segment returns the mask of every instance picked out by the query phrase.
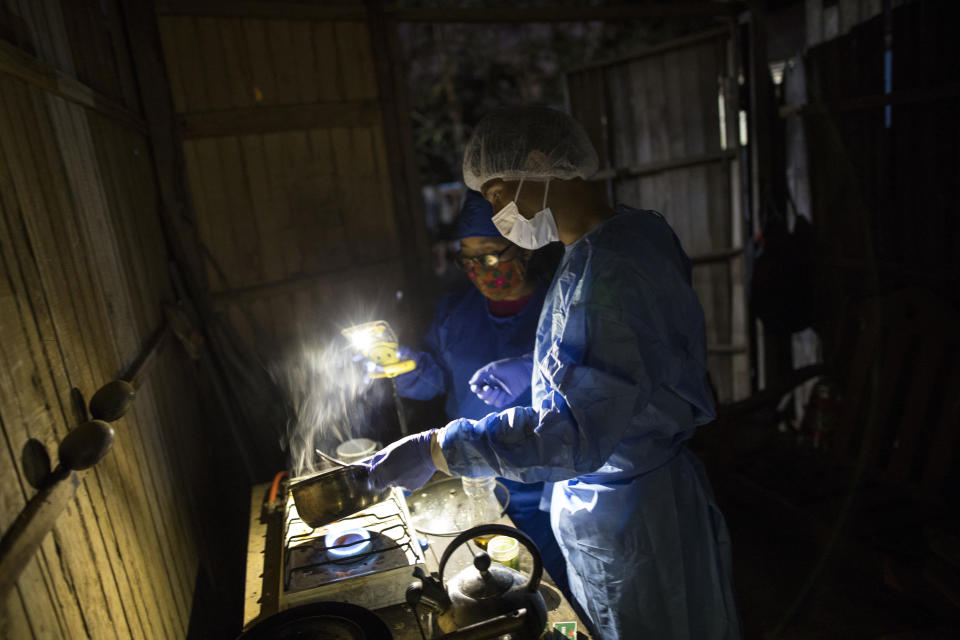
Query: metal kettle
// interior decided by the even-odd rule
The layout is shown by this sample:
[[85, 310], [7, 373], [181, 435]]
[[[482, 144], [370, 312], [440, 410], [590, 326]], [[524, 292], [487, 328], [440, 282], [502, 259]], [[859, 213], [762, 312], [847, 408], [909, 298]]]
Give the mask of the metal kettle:
[[[418, 567], [413, 574], [421, 580], [411, 584], [407, 591], [407, 602], [413, 605], [424, 604], [437, 614], [437, 624], [441, 632], [457, 638], [468, 628], [480, 631], [488, 627], [492, 637], [512, 632], [514, 638], [538, 638], [546, 625], [546, 608], [544, 600], [538, 589], [541, 581], [543, 568], [539, 550], [530, 538], [517, 529], [505, 525], [485, 524], [466, 530], [454, 538], [443, 553], [439, 566], [438, 578], [429, 577]], [[473, 565], [464, 569], [444, 584], [444, 569], [450, 557], [457, 548], [471, 539], [487, 535], [502, 535], [512, 537], [525, 546], [533, 557], [534, 567], [529, 577], [518, 571], [492, 561], [488, 554], [483, 552], [475, 556]], [[484, 634], [475, 637], [488, 637]]]

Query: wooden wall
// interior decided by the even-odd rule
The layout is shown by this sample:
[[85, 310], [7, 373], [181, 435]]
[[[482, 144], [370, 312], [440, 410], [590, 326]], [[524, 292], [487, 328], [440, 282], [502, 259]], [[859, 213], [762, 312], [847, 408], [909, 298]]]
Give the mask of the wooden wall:
[[213, 302], [248, 348], [269, 363], [280, 349], [314, 339], [321, 330], [379, 316], [395, 321], [396, 291], [412, 292], [408, 286], [415, 261], [426, 266], [424, 222], [404, 196], [417, 182], [398, 142], [387, 32], [380, 32], [360, 1], [334, 6], [270, 8], [266, 3], [233, 9], [226, 3], [167, 2], [159, 3], [159, 23], [198, 239], [205, 255], [205, 277]]
[[884, 16], [878, 16], [851, 29], [850, 33], [810, 49], [806, 59], [808, 102], [802, 109], [808, 144], [813, 219], [817, 232], [821, 285], [818, 298], [822, 305], [837, 309], [844, 299], [905, 287], [924, 287], [960, 305], [960, 227], [958, 221], [960, 146], [956, 116], [960, 108], [960, 77], [953, 26], [960, 17], [960, 4], [946, 0], [908, 2], [893, 11], [891, 19], [892, 65], [892, 90], [887, 94], [884, 87]]
[[[726, 401], [747, 396], [750, 390], [739, 195], [739, 167], [736, 95], [733, 83], [731, 33], [724, 29], [667, 44], [642, 54], [575, 71], [567, 76], [571, 111], [585, 125], [600, 155], [602, 168], [596, 179], [610, 180], [613, 202], [661, 212], [667, 218], [694, 264], [693, 282], [706, 315], [710, 373], [720, 399]], [[723, 119], [721, 123], [718, 96], [723, 94]]]
[[[0, 5], [0, 352], [0, 426], [4, 437], [0, 463], [0, 526], [5, 532], [34, 493], [21, 467], [21, 451], [29, 437], [43, 442], [55, 463], [57, 443], [81, 421], [71, 403], [71, 388], [87, 397], [130, 365], [163, 320], [162, 302], [173, 302], [152, 161], [117, 0], [1, 0]], [[82, 473], [81, 487], [0, 609], [0, 638], [177, 638], [186, 635], [198, 565], [197, 514], [191, 507], [203, 470], [199, 440], [206, 426], [198, 401], [192, 366], [178, 343], [166, 343], [138, 394], [132, 410], [114, 425], [117, 436], [111, 452], [94, 469]]]

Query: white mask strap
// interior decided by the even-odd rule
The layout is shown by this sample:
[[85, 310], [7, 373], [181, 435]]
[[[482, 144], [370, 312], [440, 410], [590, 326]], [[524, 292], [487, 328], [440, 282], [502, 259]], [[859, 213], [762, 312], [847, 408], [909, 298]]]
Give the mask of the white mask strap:
[[548, 196], [550, 180], [548, 179], [545, 184], [545, 189], [542, 206], [542, 210], [547, 208], [547, 196]]
[[517, 190], [513, 199], [514, 202], [516, 202], [519, 196], [520, 191], [522, 187], [524, 179], [522, 178], [521, 178], [518, 185]]

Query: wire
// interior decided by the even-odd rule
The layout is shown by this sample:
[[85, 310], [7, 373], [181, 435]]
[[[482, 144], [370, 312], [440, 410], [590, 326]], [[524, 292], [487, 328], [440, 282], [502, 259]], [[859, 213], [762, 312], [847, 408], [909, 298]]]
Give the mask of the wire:
[[279, 484], [282, 478], [287, 475], [287, 471], [279, 471], [275, 476], [271, 485], [270, 491], [269, 493], [268, 504], [272, 507], [276, 499], [278, 491]]

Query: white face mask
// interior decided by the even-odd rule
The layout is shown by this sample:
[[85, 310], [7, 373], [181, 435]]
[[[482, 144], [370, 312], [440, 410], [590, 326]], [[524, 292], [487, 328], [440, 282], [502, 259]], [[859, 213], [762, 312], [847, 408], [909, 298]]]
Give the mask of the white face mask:
[[525, 249], [534, 250], [541, 248], [552, 242], [560, 240], [555, 220], [551, 211], [546, 205], [549, 188], [549, 179], [546, 183], [542, 208], [529, 220], [523, 217], [519, 212], [516, 201], [523, 183], [521, 178], [514, 199], [500, 210], [492, 219], [493, 223], [503, 236], [515, 244]]

